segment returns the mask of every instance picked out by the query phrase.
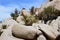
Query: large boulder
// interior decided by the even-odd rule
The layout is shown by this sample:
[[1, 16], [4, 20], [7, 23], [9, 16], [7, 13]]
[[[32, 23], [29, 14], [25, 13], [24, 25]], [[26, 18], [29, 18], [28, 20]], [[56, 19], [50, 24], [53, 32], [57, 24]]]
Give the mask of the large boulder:
[[14, 37], [12, 34], [12, 26], [9, 27], [5, 30], [4, 31], [1, 35], [0, 38], [0, 40], [25, 40], [23, 39]]
[[60, 15], [57, 19], [52, 21], [50, 25], [54, 30], [55, 28], [55, 30], [60, 32]]
[[50, 23], [50, 26], [57, 31], [58, 29], [58, 21], [54, 20]]
[[60, 33], [60, 15], [56, 20], [58, 26], [58, 30]]
[[39, 27], [41, 31], [45, 34], [46, 34], [47, 37], [52, 40], [56, 39], [57, 36], [60, 35], [60, 33], [52, 28], [51, 26], [44, 24], [39, 24]]
[[18, 24], [14, 24], [12, 28], [12, 32], [15, 37], [27, 39], [32, 39], [36, 38], [36, 36], [41, 34], [42, 32], [38, 30], [37, 31], [34, 27], [30, 26], [27, 26]]

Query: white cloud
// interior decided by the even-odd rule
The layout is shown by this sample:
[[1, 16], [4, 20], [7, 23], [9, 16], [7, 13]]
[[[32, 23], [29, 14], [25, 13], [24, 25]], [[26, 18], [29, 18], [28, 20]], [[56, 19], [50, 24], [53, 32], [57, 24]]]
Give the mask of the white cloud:
[[6, 18], [9, 18], [10, 17], [10, 13], [14, 11], [15, 8], [19, 8], [19, 6], [17, 5], [12, 5], [12, 4], [8, 6], [4, 6], [0, 5], [0, 20], [2, 20]]
[[44, 4], [45, 0], [41, 0], [43, 1], [39, 0], [30, 2], [29, 1], [27, 2], [26, 0], [22, 2], [22, 0], [19, 1], [21, 2], [13, 2], [9, 4], [8, 2], [7, 5], [3, 6], [5, 5], [0, 5], [0, 20], [7, 18], [11, 17], [10, 16], [10, 13], [14, 11], [15, 8], [19, 8], [17, 9], [19, 10], [23, 8], [29, 9], [33, 6], [36, 7], [40, 7], [43, 2]]

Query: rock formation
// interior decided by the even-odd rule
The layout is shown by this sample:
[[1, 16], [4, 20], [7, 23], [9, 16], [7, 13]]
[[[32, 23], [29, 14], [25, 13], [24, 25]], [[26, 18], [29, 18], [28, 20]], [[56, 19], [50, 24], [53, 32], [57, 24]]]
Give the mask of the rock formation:
[[44, 9], [45, 8], [49, 7], [50, 6], [51, 6], [57, 9], [58, 10], [60, 10], [60, 0], [51, 0], [53, 1], [49, 1], [41, 5], [41, 7], [36, 9], [38, 12], [39, 13], [41, 13]]
[[16, 37], [21, 38], [28, 39], [32, 39], [36, 38], [36, 36], [42, 33], [42, 32], [38, 30], [31, 26], [26, 26], [18, 24], [14, 24], [12, 28], [12, 32]]
[[44, 24], [39, 24], [40, 31], [41, 29], [48, 37], [49, 38], [52, 40], [55, 40], [58, 35], [60, 35], [60, 33], [52, 28], [51, 26]]
[[[33, 25], [32, 26], [28, 26], [18, 23], [16, 21], [14, 23], [10, 23], [10, 22], [12, 22], [11, 20], [10, 22], [7, 22], [10, 23], [9, 25], [11, 25], [6, 30], [5, 29], [1, 36], [0, 36], [0, 40], [25, 40], [28, 39], [29, 40], [33, 39], [34, 40], [34, 39], [37, 39], [37, 40], [47, 40], [47, 38], [51, 39], [51, 40], [55, 40], [57, 38], [57, 36], [59, 36], [60, 35], [60, 32], [58, 30], [60, 30], [58, 27], [60, 27], [60, 17], [58, 17], [56, 20], [53, 20], [49, 26], [48, 24], [44, 24], [40, 22], [37, 22], [37, 23], [33, 23]], [[55, 26], [55, 24], [54, 23], [56, 23], [57, 26]], [[46, 37], [48, 37], [46, 38]], [[56, 28], [55, 28], [56, 27]], [[38, 35], [38, 36], [37, 35]], [[37, 36], [37, 37], [36, 37]]]
[[11, 31], [12, 27], [11, 25], [10, 27], [9, 27], [4, 31], [0, 37], [0, 40], [25, 40], [23, 39], [17, 38], [12, 35], [12, 29]]
[[[60, 40], [60, 16], [55, 20], [51, 21], [53, 22], [48, 21], [47, 24], [44, 24], [44, 21], [40, 20], [37, 21], [39, 22], [34, 23], [30, 26], [26, 26], [24, 21], [21, 19], [23, 19], [22, 15], [26, 15], [27, 17], [32, 15], [29, 13], [31, 12], [29, 12], [25, 9], [23, 8], [19, 16], [18, 16], [16, 21], [11, 18], [12, 19], [8, 19], [6, 20], [1, 24], [0, 25], [0, 30], [1, 32], [1, 28], [3, 30], [3, 32], [0, 37], [0, 40]], [[59, 10], [60, 10], [60, 0], [51, 0], [53, 1], [50, 0], [50, 2], [48, 2], [45, 4], [40, 7], [42, 8], [37, 8], [35, 14], [36, 12], [36, 15], [44, 10], [44, 8], [49, 7], [47, 6], [52, 6]], [[3, 29], [2, 28], [2, 25], [7, 25], [7, 29]]]

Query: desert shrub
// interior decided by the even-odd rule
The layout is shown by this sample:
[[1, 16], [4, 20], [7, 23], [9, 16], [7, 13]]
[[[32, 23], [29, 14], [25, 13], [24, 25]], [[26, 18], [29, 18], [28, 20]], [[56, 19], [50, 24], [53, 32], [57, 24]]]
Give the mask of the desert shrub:
[[24, 15], [23, 16], [23, 21], [26, 23], [24, 24], [29, 26], [30, 25], [31, 27], [32, 24], [37, 22], [38, 21], [38, 17], [35, 15], [28, 16]]
[[14, 12], [15, 13], [11, 13], [11, 16], [15, 21], [19, 15], [18, 16], [19, 12], [16, 8]]
[[50, 6], [46, 8], [45, 8], [43, 12], [42, 11], [40, 15], [39, 15], [42, 21], [43, 19], [46, 25], [46, 23], [49, 19], [50, 20], [56, 19], [59, 15], [60, 17], [60, 11], [51, 6]]
[[30, 10], [31, 14], [31, 15], [35, 14], [34, 7], [33, 5]]

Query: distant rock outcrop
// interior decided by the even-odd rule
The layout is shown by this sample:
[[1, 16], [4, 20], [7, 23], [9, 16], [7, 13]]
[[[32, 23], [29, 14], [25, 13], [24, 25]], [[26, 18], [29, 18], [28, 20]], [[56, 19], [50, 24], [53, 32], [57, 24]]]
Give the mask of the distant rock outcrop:
[[36, 9], [37, 11], [38, 9], [38, 13], [41, 13], [44, 9], [45, 8], [49, 7], [50, 6], [51, 6], [57, 9], [58, 10], [60, 10], [60, 0], [51, 0], [53, 1], [49, 1], [41, 5], [41, 7]]

